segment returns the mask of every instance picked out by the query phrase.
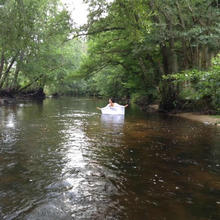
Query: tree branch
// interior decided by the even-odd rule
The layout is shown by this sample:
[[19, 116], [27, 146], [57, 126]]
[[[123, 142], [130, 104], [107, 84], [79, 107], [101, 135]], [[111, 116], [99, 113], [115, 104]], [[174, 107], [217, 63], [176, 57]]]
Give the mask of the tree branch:
[[10, 64], [4, 73], [1, 79], [0, 84], [0, 88], [2, 88], [5, 81], [9, 73], [11, 68], [12, 68], [13, 65], [16, 60], [17, 56], [19, 55], [20, 51], [18, 51], [14, 57], [12, 59]]
[[77, 34], [70, 39], [67, 40], [71, 40], [79, 37], [82, 36], [94, 35], [104, 32], [112, 31], [125, 30], [125, 28], [121, 27], [113, 27], [111, 28], [105, 28], [100, 30], [96, 30], [89, 32], [81, 33]]
[[40, 76], [35, 79], [27, 85], [19, 89], [18, 92], [20, 92], [26, 89], [36, 82], [45, 75], [41, 74]]

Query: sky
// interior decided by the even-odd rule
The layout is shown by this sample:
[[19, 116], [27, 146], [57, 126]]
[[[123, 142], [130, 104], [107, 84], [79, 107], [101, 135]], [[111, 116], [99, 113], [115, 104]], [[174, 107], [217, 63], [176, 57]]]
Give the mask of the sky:
[[77, 25], [78, 26], [85, 24], [87, 21], [87, 13], [88, 15], [87, 7], [83, 2], [83, 0], [62, 0], [63, 4], [65, 4], [67, 9], [70, 13], [73, 20]]

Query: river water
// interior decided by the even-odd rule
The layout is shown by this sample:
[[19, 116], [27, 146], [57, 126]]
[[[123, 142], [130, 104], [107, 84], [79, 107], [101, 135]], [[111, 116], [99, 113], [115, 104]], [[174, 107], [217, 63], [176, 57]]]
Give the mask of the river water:
[[126, 117], [114, 116], [101, 116], [95, 106], [105, 106], [107, 101], [82, 98], [67, 98], [47, 99], [42, 102], [22, 102], [15, 105], [0, 107], [0, 219], [36, 220], [103, 219], [144, 220], [193, 220], [220, 219], [220, 128], [190, 121], [176, 117], [170, 117], [165, 115], [144, 113], [132, 106], [126, 109]]

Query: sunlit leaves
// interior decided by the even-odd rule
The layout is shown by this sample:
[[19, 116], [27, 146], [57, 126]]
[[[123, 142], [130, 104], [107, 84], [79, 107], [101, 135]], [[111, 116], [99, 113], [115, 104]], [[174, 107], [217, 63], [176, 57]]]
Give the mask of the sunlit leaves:
[[[182, 89], [182, 94], [187, 94], [187, 98], [191, 99], [195, 99], [197, 100], [202, 99], [206, 97], [211, 97], [213, 105], [214, 108], [219, 109], [220, 107], [220, 56], [217, 56], [217, 57], [213, 59], [213, 67], [208, 70], [204, 71], [196, 70], [196, 69], [184, 71], [181, 73], [173, 74], [169, 76], [164, 76], [164, 79], [172, 79], [174, 84], [175, 83], [181, 83], [186, 86]], [[188, 92], [191, 91], [191, 93]]]
[[[17, 83], [16, 87], [22, 87], [29, 82], [34, 81], [36, 85], [43, 87], [46, 82], [47, 76], [47, 72], [51, 72], [54, 67], [59, 63], [57, 54], [54, 49], [55, 46], [57, 50], [68, 38], [71, 30], [70, 22], [70, 18], [67, 12], [61, 6], [59, 0], [9, 0], [5, 2], [4, 7], [0, 9], [2, 13], [0, 13], [0, 27], [1, 31], [0, 36], [0, 49], [4, 66], [4, 70], [2, 76], [0, 79], [1, 84], [7, 87], [15, 87], [15, 82]], [[10, 71], [6, 72], [7, 66], [6, 64], [11, 62], [15, 58], [15, 62]]]

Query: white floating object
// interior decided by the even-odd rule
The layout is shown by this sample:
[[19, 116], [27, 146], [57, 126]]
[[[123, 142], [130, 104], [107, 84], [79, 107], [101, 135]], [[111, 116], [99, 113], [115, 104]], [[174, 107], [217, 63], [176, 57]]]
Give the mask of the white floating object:
[[118, 115], [124, 115], [125, 113], [125, 107], [116, 103], [115, 102], [113, 108], [109, 103], [106, 107], [102, 108], [101, 109], [102, 114]]

